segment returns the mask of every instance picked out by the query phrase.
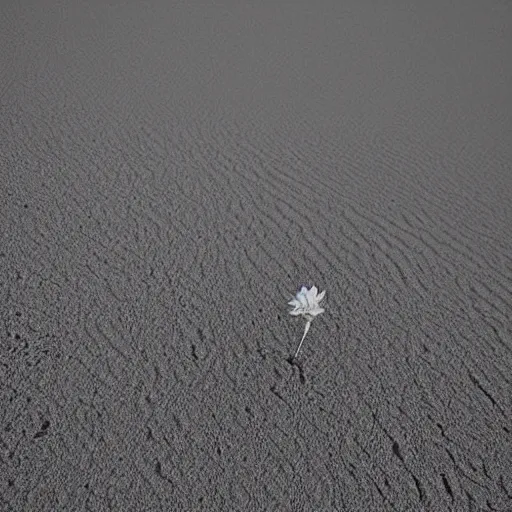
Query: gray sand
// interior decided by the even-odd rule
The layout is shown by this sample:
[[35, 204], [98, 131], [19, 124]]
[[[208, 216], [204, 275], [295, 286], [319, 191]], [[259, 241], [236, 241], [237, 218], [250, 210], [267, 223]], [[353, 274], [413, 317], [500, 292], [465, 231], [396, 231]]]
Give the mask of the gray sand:
[[[7, 0], [0, 10], [1, 319], [3, 326], [0, 350], [0, 510], [5, 511], [508, 511], [512, 510], [512, 58], [512, 5], [506, 1], [400, 2], [219, 2]], [[286, 303], [303, 283], [327, 290], [326, 312], [313, 322], [296, 365], [287, 361], [299, 342], [305, 323], [288, 315]]]

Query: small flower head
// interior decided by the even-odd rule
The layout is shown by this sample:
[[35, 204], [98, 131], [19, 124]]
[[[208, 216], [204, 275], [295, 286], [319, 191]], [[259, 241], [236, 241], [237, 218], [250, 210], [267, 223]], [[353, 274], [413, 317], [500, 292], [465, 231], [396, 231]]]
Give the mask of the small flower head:
[[319, 293], [317, 287], [315, 286], [308, 290], [304, 285], [294, 298], [288, 304], [295, 308], [289, 313], [294, 316], [298, 316], [301, 315], [305, 317], [308, 322], [312, 321], [316, 316], [324, 312], [325, 310], [319, 306], [320, 301], [324, 298], [325, 290]]

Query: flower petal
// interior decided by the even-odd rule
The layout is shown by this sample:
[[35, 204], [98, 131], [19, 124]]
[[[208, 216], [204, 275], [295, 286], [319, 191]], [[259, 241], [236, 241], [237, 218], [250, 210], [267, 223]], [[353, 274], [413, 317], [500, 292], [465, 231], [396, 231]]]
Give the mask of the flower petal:
[[325, 295], [325, 290], [323, 291], [317, 295], [316, 300], [318, 304], [324, 297]]
[[308, 307], [308, 301], [306, 293], [299, 292], [297, 295], [297, 300], [303, 308], [304, 307]]

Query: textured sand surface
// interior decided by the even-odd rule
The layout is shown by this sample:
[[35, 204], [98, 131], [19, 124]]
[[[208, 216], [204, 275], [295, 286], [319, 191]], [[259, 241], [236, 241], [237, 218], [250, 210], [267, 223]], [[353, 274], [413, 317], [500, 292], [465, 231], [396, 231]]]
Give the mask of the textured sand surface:
[[[0, 281], [2, 330], [0, 352], [0, 511], [512, 511], [512, 5], [505, 1], [219, 2], [6, 0], [0, 13]], [[286, 303], [303, 283], [327, 290], [326, 312], [313, 322], [297, 365], [287, 362], [301, 337], [304, 323], [288, 315]]]

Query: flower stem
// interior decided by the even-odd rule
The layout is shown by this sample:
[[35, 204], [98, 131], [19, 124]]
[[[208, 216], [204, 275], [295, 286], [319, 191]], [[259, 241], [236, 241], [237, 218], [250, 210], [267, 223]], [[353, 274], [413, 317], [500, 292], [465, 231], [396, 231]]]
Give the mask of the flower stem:
[[307, 321], [307, 324], [306, 322], [304, 333], [299, 345], [294, 356], [294, 358], [297, 358], [303, 342], [310, 327], [311, 323], [311, 321]]

